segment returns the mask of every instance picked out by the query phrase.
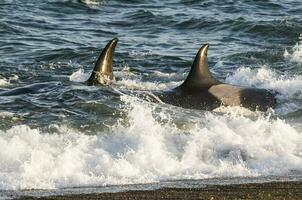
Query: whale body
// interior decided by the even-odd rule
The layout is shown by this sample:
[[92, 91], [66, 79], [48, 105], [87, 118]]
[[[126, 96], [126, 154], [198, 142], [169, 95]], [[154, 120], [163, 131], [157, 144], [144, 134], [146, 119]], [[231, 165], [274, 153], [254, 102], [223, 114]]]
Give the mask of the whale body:
[[241, 106], [253, 111], [257, 110], [261, 111], [265, 111], [276, 106], [276, 101], [275, 96], [269, 91], [265, 89], [239, 86], [223, 83], [214, 78], [209, 70], [208, 65], [207, 53], [208, 53], [209, 44], [204, 44], [199, 50], [192, 65], [191, 69], [185, 81], [179, 86], [171, 90], [162, 92], [156, 93], [160, 100], [166, 103], [181, 107], [187, 108], [207, 110], [212, 110], [222, 105], [225, 106]]

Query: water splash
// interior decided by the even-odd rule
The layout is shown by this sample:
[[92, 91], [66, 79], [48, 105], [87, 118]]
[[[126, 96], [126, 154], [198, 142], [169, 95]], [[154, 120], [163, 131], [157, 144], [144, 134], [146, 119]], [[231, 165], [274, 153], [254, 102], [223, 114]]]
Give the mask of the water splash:
[[90, 74], [84, 72], [84, 69], [81, 68], [71, 74], [69, 78], [71, 80], [69, 81], [80, 82], [84, 82], [89, 79]]
[[86, 4], [91, 6], [100, 5], [104, 5], [106, 2], [106, 0], [82, 0], [80, 1]]
[[0, 78], [0, 86], [4, 87], [2, 86], [8, 86], [10, 84], [8, 79], [4, 78]]
[[301, 102], [302, 98], [302, 76], [299, 75], [291, 76], [285, 74], [281, 75], [265, 66], [258, 69], [253, 69], [245, 67], [242, 67], [236, 70], [234, 74], [230, 75], [226, 78], [226, 82], [233, 84], [253, 87], [262, 88], [268, 89], [274, 92], [277, 92], [277, 96], [278, 104], [276, 111], [277, 114], [283, 115], [299, 110], [302, 106]]
[[285, 50], [284, 55], [285, 58], [288, 59], [293, 62], [302, 63], [302, 34], [300, 34], [299, 41], [290, 51], [289, 53], [287, 50]]
[[17, 81], [19, 79], [18, 75], [12, 74], [14, 75], [12, 75], [9, 77], [4, 77], [0, 75], [0, 87], [5, 87], [11, 85], [11, 83]]
[[[154, 71], [153, 75], [157, 77], [164, 77], [168, 78], [168, 83], [164, 83], [149, 81], [142, 81], [142, 76], [137, 74], [131, 73], [128, 68], [129, 67], [126, 67], [122, 69], [124, 70], [119, 71], [115, 71], [114, 74], [118, 81], [114, 82], [114, 87], [125, 88], [131, 90], [164, 90], [171, 89], [181, 84], [181, 81], [169, 81], [172, 78], [179, 76], [174, 73], [170, 74], [169, 73], [165, 73]], [[81, 68], [69, 75], [69, 77], [70, 81], [79, 82], [84, 82], [89, 78], [90, 74], [83, 72], [85, 71]]]
[[257, 69], [253, 69], [246, 67], [242, 67], [236, 70], [234, 74], [230, 75], [226, 78], [226, 82], [239, 85], [254, 87], [260, 87], [277, 91], [282, 95], [286, 97], [292, 97], [296, 96], [300, 98], [302, 93], [302, 76], [298, 75], [294, 76], [285, 75], [281, 75], [265, 66], [261, 68]]
[[[197, 112], [184, 123], [189, 123], [193, 119], [195, 125], [184, 128], [179, 128], [174, 120], [174, 115], [165, 109], [129, 96], [123, 96], [122, 100], [127, 106], [123, 109], [127, 114], [126, 118], [112, 126], [109, 132], [100, 132], [95, 135], [86, 135], [70, 128], [63, 126], [56, 126], [57, 133], [49, 134], [38, 129], [32, 129], [25, 125], [15, 126], [8, 130], [0, 132], [0, 144], [2, 148], [0, 155], [0, 189], [47, 189], [82, 186], [100, 186], [110, 184], [126, 184], [155, 182], [164, 180], [195, 179], [222, 177], [286, 175], [294, 171], [302, 171], [302, 133], [284, 121], [272, 119], [268, 116], [260, 116], [256, 119], [238, 115], [221, 115], [209, 112], [201, 113]], [[172, 112], [183, 112], [176, 110]]]

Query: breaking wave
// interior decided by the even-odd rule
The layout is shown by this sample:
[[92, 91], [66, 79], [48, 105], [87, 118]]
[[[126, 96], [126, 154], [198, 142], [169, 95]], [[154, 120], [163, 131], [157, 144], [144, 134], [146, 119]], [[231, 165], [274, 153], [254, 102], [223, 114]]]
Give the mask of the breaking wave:
[[283, 56], [293, 62], [302, 63], [302, 34], [300, 34], [299, 40], [300, 40], [290, 51], [289, 53], [286, 49]]
[[134, 97], [123, 96], [122, 100], [125, 105], [124, 110], [127, 114], [126, 118], [111, 127], [109, 132], [99, 132], [94, 135], [86, 135], [68, 127], [52, 125], [57, 129], [57, 133], [51, 134], [22, 125], [15, 126], [6, 131], [0, 131], [0, 189], [47, 189], [84, 186], [101, 186], [111, 184], [124, 184], [157, 182], [163, 180], [198, 179], [220, 177], [250, 177], [272, 175], [286, 175], [296, 171], [302, 171], [302, 132], [285, 121], [260, 115], [255, 119], [236, 114], [222, 115], [210, 112], [192, 112], [189, 118], [180, 117], [187, 112], [181, 109], [172, 111], [159, 105], [158, 106], [139, 100]]

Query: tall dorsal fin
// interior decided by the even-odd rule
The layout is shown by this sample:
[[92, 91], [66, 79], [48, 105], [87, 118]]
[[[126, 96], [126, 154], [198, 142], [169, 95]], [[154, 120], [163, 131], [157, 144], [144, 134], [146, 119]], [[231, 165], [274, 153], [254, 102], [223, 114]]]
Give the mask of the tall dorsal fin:
[[89, 85], [100, 84], [104, 85], [105, 84], [109, 81], [104, 79], [113, 79], [113, 60], [116, 44], [117, 46], [118, 38], [114, 38], [110, 41], [109, 41], [105, 48], [104, 48], [97, 61], [90, 77], [87, 81]]
[[204, 44], [199, 50], [191, 67], [191, 69], [186, 79], [182, 85], [180, 87], [182, 88], [193, 89], [210, 87], [212, 85], [220, 83], [220, 82], [215, 79], [212, 75], [208, 68], [208, 61], [207, 54], [209, 46], [209, 44]]

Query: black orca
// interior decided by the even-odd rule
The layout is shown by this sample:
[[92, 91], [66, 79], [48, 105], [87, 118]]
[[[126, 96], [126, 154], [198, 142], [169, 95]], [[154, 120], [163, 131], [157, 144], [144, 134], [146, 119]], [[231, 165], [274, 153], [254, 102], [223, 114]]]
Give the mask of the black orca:
[[215, 79], [209, 70], [208, 65], [208, 60], [207, 56], [209, 44], [204, 44], [199, 50], [192, 65], [191, 69], [185, 81], [179, 86], [171, 90], [162, 92], [156, 93], [160, 100], [166, 103], [181, 107], [206, 110], [212, 110], [222, 105], [227, 106], [241, 106], [253, 111], [257, 110], [261, 111], [265, 111], [276, 106], [276, 101], [275, 96], [269, 91], [265, 89], [246, 87], [223, 83]]
[[[112, 38], [114, 39], [110, 40], [98, 58], [90, 77], [89, 78], [85, 83], [89, 85], [109, 85], [113, 79], [113, 60], [116, 44], [117, 46], [118, 39], [116, 38]], [[51, 87], [51, 83], [45, 82], [47, 83], [37, 83], [25, 86], [15, 88], [7, 90], [4, 90], [0, 91], [0, 96], [15, 96], [30, 93], [37, 93], [41, 92], [45, 88]]]
[[103, 50], [99, 57], [89, 78], [86, 82], [86, 84], [91, 85], [109, 85], [114, 78], [113, 73], [113, 60], [115, 49], [116, 46], [118, 42], [118, 38], [114, 38], [110, 41], [109, 41], [105, 48]]

